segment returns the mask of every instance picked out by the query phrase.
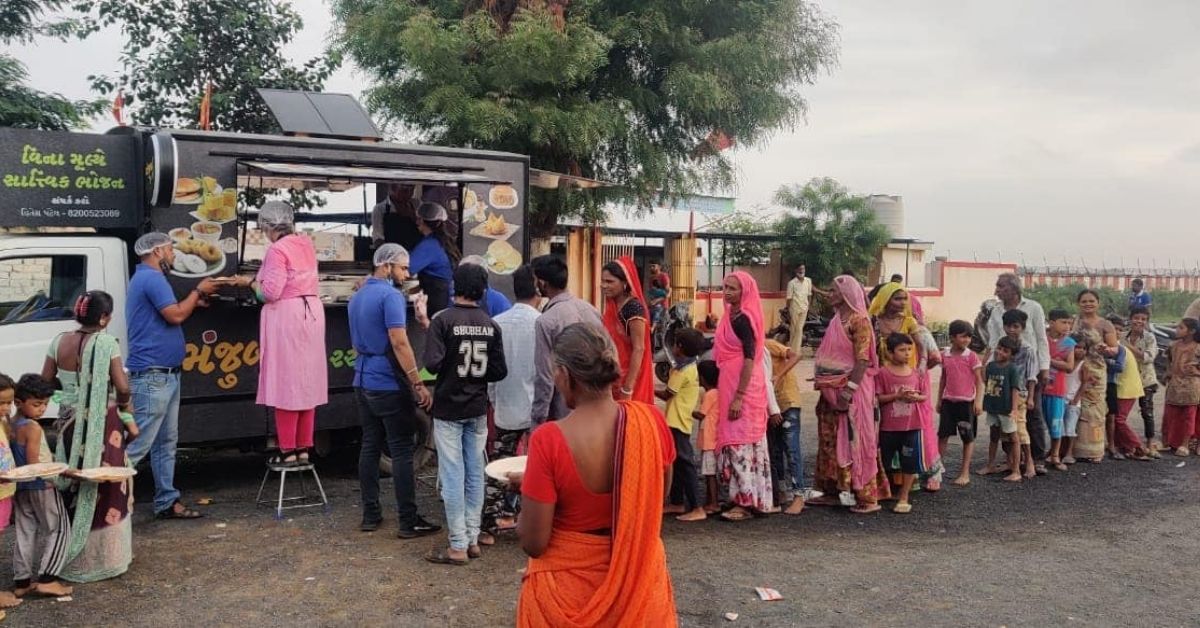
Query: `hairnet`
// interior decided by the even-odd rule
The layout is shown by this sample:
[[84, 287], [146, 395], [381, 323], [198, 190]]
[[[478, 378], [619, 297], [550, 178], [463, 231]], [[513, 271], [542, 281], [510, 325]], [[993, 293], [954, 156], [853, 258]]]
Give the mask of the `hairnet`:
[[139, 237], [134, 244], [134, 253], [140, 257], [149, 254], [155, 249], [172, 243], [171, 238], [166, 234], [159, 232], [149, 232]]
[[386, 264], [403, 264], [409, 262], [409, 252], [402, 246], [395, 243], [384, 243], [375, 252], [373, 258], [373, 262], [376, 267]]
[[444, 221], [448, 219], [448, 214], [444, 206], [440, 204], [431, 202], [425, 202], [420, 205], [417, 212], [418, 216], [423, 220], [428, 221]]
[[486, 269], [487, 267], [487, 263], [483, 256], [477, 255], [469, 255], [464, 257], [459, 261], [460, 265], [474, 265], [482, 267]]
[[260, 227], [266, 229], [289, 228], [294, 226], [294, 211], [291, 205], [283, 201], [268, 201], [259, 210], [257, 221]]

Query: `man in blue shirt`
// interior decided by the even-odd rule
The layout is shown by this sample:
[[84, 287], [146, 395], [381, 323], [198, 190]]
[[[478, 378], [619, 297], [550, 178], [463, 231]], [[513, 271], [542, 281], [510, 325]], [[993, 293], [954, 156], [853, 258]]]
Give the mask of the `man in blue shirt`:
[[397, 243], [386, 243], [379, 246], [374, 255], [374, 273], [349, 301], [348, 314], [352, 344], [356, 352], [354, 384], [359, 418], [362, 425], [362, 439], [359, 462], [359, 474], [363, 511], [360, 529], [368, 532], [378, 529], [383, 519], [379, 497], [379, 460], [385, 443], [392, 461], [393, 483], [398, 511], [400, 538], [414, 538], [435, 533], [442, 528], [424, 520], [418, 513], [415, 497], [415, 482], [413, 466], [414, 436], [417, 432], [416, 405], [428, 410], [432, 398], [423, 384], [406, 331], [407, 314], [405, 297], [395, 287], [409, 277], [409, 253]]
[[149, 452], [155, 484], [154, 510], [159, 519], [189, 519], [201, 517], [200, 513], [185, 506], [173, 483], [178, 435], [181, 367], [184, 359], [185, 343], [181, 325], [216, 287], [211, 279], [203, 278], [183, 301], [178, 301], [163, 271], [174, 264], [174, 252], [171, 239], [165, 234], [151, 231], [135, 241], [134, 252], [142, 259], [129, 283], [126, 310], [129, 339], [129, 354], [126, 365], [130, 375], [135, 420], [141, 433], [129, 446], [127, 453], [131, 464], [135, 465]]
[[1129, 309], [1131, 312], [1136, 308], [1144, 308], [1150, 312], [1152, 305], [1152, 295], [1144, 290], [1144, 281], [1139, 278], [1131, 280], [1131, 292], [1129, 298]]

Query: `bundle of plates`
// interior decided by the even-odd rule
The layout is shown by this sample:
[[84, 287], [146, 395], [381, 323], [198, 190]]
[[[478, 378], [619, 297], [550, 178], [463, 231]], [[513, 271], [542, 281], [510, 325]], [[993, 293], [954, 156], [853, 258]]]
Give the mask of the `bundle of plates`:
[[80, 478], [93, 482], [120, 482], [130, 478], [136, 475], [136, 470], [128, 467], [118, 466], [100, 466], [94, 468], [86, 469], [79, 472]]

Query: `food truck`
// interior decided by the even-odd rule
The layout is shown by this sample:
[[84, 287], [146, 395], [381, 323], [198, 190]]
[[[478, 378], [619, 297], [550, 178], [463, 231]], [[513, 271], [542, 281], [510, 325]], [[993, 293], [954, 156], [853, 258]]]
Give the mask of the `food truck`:
[[[40, 371], [49, 344], [56, 335], [76, 327], [71, 310], [76, 298], [86, 290], [105, 290], [117, 304], [110, 330], [128, 348], [124, 311], [127, 283], [138, 261], [131, 250], [136, 237], [151, 230], [169, 234], [176, 252], [176, 263], [166, 274], [180, 298], [203, 278], [256, 273], [266, 244], [254, 223], [257, 208], [265, 198], [336, 193], [341, 202], [352, 197], [362, 209], [297, 208], [297, 231], [312, 236], [318, 251], [321, 299], [325, 309], [330, 403], [317, 409], [318, 449], [324, 435], [358, 425], [351, 392], [356, 354], [348, 336], [347, 305], [356, 283], [371, 272], [370, 211], [395, 183], [419, 186], [421, 199], [441, 202], [449, 212], [463, 255], [482, 255], [487, 262], [490, 286], [511, 296], [511, 273], [528, 258], [529, 236], [525, 224], [530, 165], [527, 156], [498, 152], [339, 139], [121, 127], [102, 135], [0, 128], [0, 265], [0, 370], [10, 375]], [[182, 369], [180, 444], [205, 445], [265, 442], [274, 429], [268, 410], [254, 403], [258, 377], [260, 304], [225, 289], [183, 323], [187, 352]], [[409, 329], [419, 362], [423, 330], [409, 309]]]

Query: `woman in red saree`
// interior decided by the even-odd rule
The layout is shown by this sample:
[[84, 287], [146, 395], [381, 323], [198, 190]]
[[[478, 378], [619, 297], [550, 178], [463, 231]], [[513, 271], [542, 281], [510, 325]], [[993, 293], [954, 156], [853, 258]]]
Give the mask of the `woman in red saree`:
[[815, 355], [815, 386], [821, 395], [816, 410], [818, 417], [818, 452], [815, 473], [815, 487], [825, 493], [823, 497], [807, 502], [816, 505], [851, 505], [854, 512], [863, 514], [879, 511], [878, 500], [890, 496], [890, 486], [883, 472], [878, 445], [878, 433], [874, 418], [875, 399], [874, 376], [878, 363], [874, 332], [865, 301], [865, 293], [857, 280], [847, 274], [835, 278], [833, 289], [827, 293], [835, 314]]
[[660, 534], [662, 502], [670, 480], [674, 449], [663, 418], [654, 406], [634, 401], [615, 401], [609, 391], [620, 375], [614, 348], [602, 329], [583, 323], [569, 325], [557, 338], [553, 352], [555, 382], [572, 411], [565, 419], [543, 425], [531, 434], [526, 472], [509, 476], [521, 488], [523, 499], [517, 527], [522, 548], [530, 557], [519, 600], [516, 622], [520, 627], [629, 626], [676, 627], [677, 621], [673, 591]]
[[648, 310], [636, 267], [630, 257], [624, 256], [605, 265], [601, 273], [601, 284], [606, 300], [603, 315], [603, 322], [616, 347], [621, 373], [619, 381], [614, 388], [614, 397], [619, 400], [626, 399], [654, 404], [654, 386], [652, 364], [651, 335]]

